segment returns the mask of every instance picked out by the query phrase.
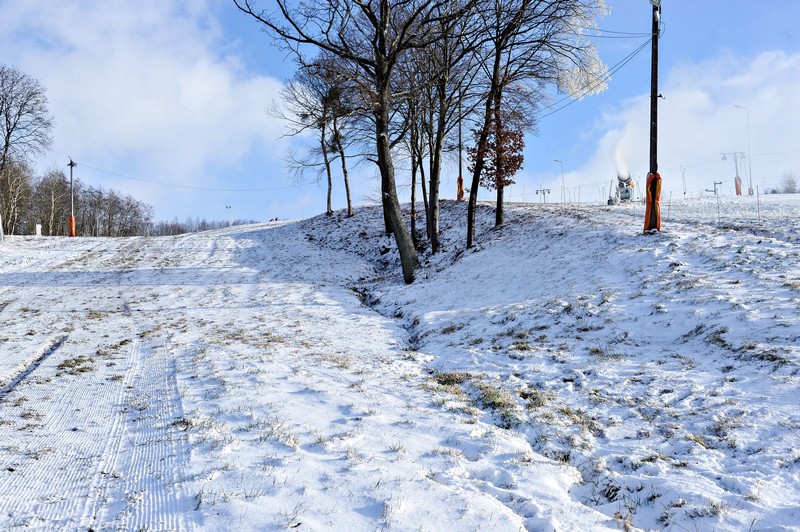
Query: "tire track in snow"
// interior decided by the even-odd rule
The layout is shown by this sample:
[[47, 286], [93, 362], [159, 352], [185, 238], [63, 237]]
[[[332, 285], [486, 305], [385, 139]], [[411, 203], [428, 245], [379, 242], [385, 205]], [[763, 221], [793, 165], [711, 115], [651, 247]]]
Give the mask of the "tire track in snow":
[[[78, 360], [70, 356], [87, 348], [78, 339], [68, 344], [60, 342], [57, 349], [50, 348], [35, 367], [8, 392], [7, 400], [23, 405], [27, 410], [21, 416], [26, 422], [16, 424], [16, 430], [7, 431], [4, 440], [7, 449], [15, 449], [14, 466], [6, 470], [7, 476], [0, 491], [0, 501], [6, 498], [3, 494], [15, 492], [8, 505], [0, 504], [0, 516], [7, 525], [59, 530], [65, 528], [90, 527], [96, 523], [96, 501], [105, 504], [111, 497], [114, 479], [118, 477], [108, 466], [108, 458], [119, 446], [123, 428], [119, 402], [125, 391], [120, 383], [94, 378], [96, 371], [68, 373], [63, 364]], [[65, 361], [57, 365], [53, 355], [63, 349]]]
[[[149, 339], [140, 338], [141, 331], [129, 316], [110, 312], [96, 313], [68, 336], [39, 340], [40, 347], [29, 351], [23, 369], [10, 372], [14, 378], [2, 387], [2, 470], [0, 474], [0, 529], [19, 526], [47, 530], [104, 528], [191, 529], [180, 513], [178, 489], [161, 487], [182, 480], [180, 442], [165, 445], [151, 442], [177, 432], [168, 425], [181, 413], [174, 373], [163, 339], [156, 349]], [[64, 289], [40, 290], [51, 286], [53, 277], [78, 260], [81, 268], [122, 280], [125, 274], [145, 262], [141, 257], [146, 248], [137, 240], [139, 247], [128, 245], [119, 250], [104, 241], [89, 248], [108, 246], [108, 250], [92, 255], [92, 250], [80, 249], [66, 255], [75, 257], [64, 262], [64, 255], [39, 261], [38, 271], [24, 274], [19, 281], [23, 295], [38, 290], [35, 308], [49, 308], [64, 299]], [[90, 309], [103, 294], [89, 286], [68, 290], [76, 306]], [[146, 395], [172, 403], [155, 407], [149, 421], [143, 417], [151, 412], [137, 410], [137, 399]], [[80, 360], [87, 365], [84, 370], [69, 371]]]
[[[173, 422], [183, 416], [175, 373], [175, 363], [166, 347], [166, 342], [159, 325], [135, 318], [141, 314], [131, 310], [131, 302], [126, 300], [122, 305], [123, 319], [129, 326], [133, 340], [129, 351], [128, 366], [122, 384], [122, 394], [116, 404], [118, 416], [114, 424], [118, 432], [104, 452], [97, 491], [89, 513], [102, 529], [111, 526], [123, 529], [187, 530], [193, 528], [184, 515], [188, 507], [179, 485], [183, 478], [183, 448], [185, 444]], [[161, 245], [154, 253], [147, 239], [137, 239], [120, 249], [108, 262], [107, 268], [121, 268], [113, 273], [120, 281], [131, 272], [136, 272], [144, 262], [149, 265], [159, 253]]]
[[176, 428], [175, 421], [183, 417], [183, 413], [177, 386], [175, 361], [168, 351], [165, 339], [158, 326], [143, 328], [131, 318], [131, 322], [136, 332], [136, 340], [132, 355], [137, 371], [129, 373], [130, 378], [125, 387], [127, 391], [125, 420], [126, 432], [122, 449], [112, 455], [115, 469], [120, 471], [123, 481], [124, 505], [108, 508], [104, 521], [129, 530], [139, 529], [180, 530], [192, 529], [193, 525], [185, 518], [190, 505], [180, 486], [184, 478], [185, 440]]
[[8, 383], [4, 385], [0, 389], [0, 400], [10, 392], [22, 381], [26, 378], [41, 365], [43, 361], [54, 354], [64, 343], [67, 339], [69, 335], [62, 335], [49, 341], [44, 348], [40, 349], [38, 355], [15, 374], [10, 377]]
[[121, 452], [125, 431], [125, 417], [126, 407], [129, 403], [134, 381], [140, 371], [141, 358], [139, 354], [141, 341], [134, 326], [131, 346], [128, 352], [125, 371], [119, 393], [113, 403], [115, 407], [109, 421], [109, 437], [104, 447], [95, 472], [93, 482], [92, 496], [88, 499], [82, 522], [96, 522], [102, 526], [107, 525], [104, 516], [108, 511], [110, 502], [112, 509], [115, 504], [119, 504], [120, 483], [119, 479], [123, 478], [123, 474], [117, 462]]

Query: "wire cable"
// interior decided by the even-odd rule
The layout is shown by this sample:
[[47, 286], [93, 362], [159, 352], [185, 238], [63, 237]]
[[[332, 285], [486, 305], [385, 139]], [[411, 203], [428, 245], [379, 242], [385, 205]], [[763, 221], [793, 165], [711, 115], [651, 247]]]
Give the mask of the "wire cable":
[[307, 183], [277, 187], [250, 188], [232, 189], [221, 188], [201, 187], [163, 182], [135, 177], [112, 171], [94, 167], [85, 163], [81, 163], [81, 166], [106, 174], [142, 182], [163, 186], [185, 189], [202, 191], [223, 192], [258, 192], [280, 190], [295, 188], [314, 183]]
[[608, 30], [597, 28], [581, 27], [580, 29], [586, 31], [585, 36], [595, 38], [620, 39], [634, 39], [651, 37], [651, 33], [647, 32], [639, 32], [639, 33]]
[[543, 108], [542, 110], [550, 109], [570, 99], [568, 103], [538, 117], [540, 119], [545, 118], [562, 110], [578, 101], [584, 96], [588, 94], [603, 83], [607, 82], [611, 77], [629, 62], [652, 42], [652, 37], [643, 43], [631, 53], [609, 70], [606, 75], [595, 83], [586, 87], [578, 97], [568, 95], [550, 105]]

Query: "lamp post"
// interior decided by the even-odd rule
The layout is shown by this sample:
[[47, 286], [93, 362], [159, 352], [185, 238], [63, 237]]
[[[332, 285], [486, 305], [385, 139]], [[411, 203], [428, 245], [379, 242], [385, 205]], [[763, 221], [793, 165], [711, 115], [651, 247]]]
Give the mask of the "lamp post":
[[563, 162], [559, 160], [555, 159], [554, 158], [554, 162], [558, 162], [560, 164], [561, 168], [562, 185], [561, 196], [561, 200], [563, 204], [565, 201], [565, 184], [564, 177]]
[[747, 125], [748, 147], [748, 155], [747, 153], [749, 167], [748, 171], [749, 177], [749, 182], [748, 195], [754, 195], [754, 191], [752, 183], [752, 162], [750, 146], [750, 127], [749, 110], [747, 107], [736, 105], [734, 107], [745, 110], [747, 118]]
[[69, 229], [69, 237], [76, 237], [76, 226], [74, 214], [73, 172], [73, 168], [78, 165], [69, 156], [69, 161], [68, 165], [70, 169], [70, 206]]
[[658, 173], [657, 154], [657, 119], [658, 89], [658, 46], [661, 11], [661, 0], [650, 0], [652, 7], [652, 37], [651, 80], [650, 134], [650, 152], [649, 171], [646, 184], [646, 206], [644, 232], [659, 232], [661, 224], [659, 203], [661, 187], [661, 178]]

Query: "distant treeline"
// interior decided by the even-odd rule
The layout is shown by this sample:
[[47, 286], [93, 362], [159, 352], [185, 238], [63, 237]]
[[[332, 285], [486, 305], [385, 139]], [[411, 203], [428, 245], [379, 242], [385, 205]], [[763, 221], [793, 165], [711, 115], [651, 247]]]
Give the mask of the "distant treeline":
[[0, 213], [5, 234], [34, 235], [37, 223], [41, 225], [41, 231], [43, 236], [66, 236], [69, 230], [68, 223], [73, 200], [77, 236], [107, 236], [114, 237], [160, 235], [173, 235], [201, 231], [254, 222], [250, 220], [237, 220], [233, 222], [222, 222], [191, 219], [181, 222], [176, 219], [171, 222], [152, 222], [153, 208], [148, 204], [114, 190], [90, 186], [77, 179], [73, 180], [73, 194], [71, 200], [69, 179], [62, 170], [53, 170], [40, 177], [35, 177], [27, 164], [10, 163], [0, 175]]
[[779, 187], [767, 187], [764, 193], [771, 194], [794, 194], [798, 192], [798, 183], [793, 173], [787, 172], [782, 176]]
[[5, 234], [34, 234], [36, 225], [41, 224], [42, 234], [46, 236], [67, 235], [72, 201], [76, 220], [76, 233], [80, 236], [129, 236], [146, 234], [151, 224], [152, 207], [128, 195], [124, 195], [116, 191], [87, 185], [76, 179], [71, 198], [69, 179], [62, 170], [53, 170], [40, 177], [35, 177], [27, 164], [13, 163], [6, 167], [0, 180], [0, 206]]
[[164, 236], [191, 233], [233, 226], [257, 223], [257, 220], [246, 220], [240, 219], [229, 222], [212, 221], [210, 222], [204, 219], [194, 218], [196, 219], [189, 218], [183, 222], [179, 222], [176, 217], [172, 222], [168, 222], [162, 221], [151, 225], [148, 234], [154, 236]]

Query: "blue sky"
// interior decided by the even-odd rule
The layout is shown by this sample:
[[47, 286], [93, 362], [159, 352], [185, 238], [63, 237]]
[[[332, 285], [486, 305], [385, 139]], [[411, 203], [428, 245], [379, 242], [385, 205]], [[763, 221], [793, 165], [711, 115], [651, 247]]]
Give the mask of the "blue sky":
[[[325, 210], [325, 187], [318, 183], [295, 184], [283, 162], [292, 142], [283, 136], [283, 125], [267, 115], [266, 108], [293, 73], [293, 64], [248, 17], [227, 0], [146, 1], [40, 0], [0, 0], [2, 60], [43, 81], [56, 124], [53, 150], [37, 164], [38, 171], [65, 167], [70, 156], [79, 164], [75, 174], [91, 185], [122, 190], [154, 206], [156, 219], [196, 217], [209, 219], [244, 218], [259, 220], [313, 216]], [[728, 1], [663, 0], [664, 33], [660, 42], [660, 88], [659, 159], [665, 198], [700, 194], [721, 180], [723, 194], [733, 193], [734, 160], [722, 160], [722, 153], [750, 152], [751, 158], [740, 163], [739, 174], [762, 189], [776, 186], [787, 171], [800, 177], [800, 145], [796, 131], [800, 118], [800, 36], [796, 27], [800, 11], [799, 0]], [[648, 167], [649, 51], [648, 46], [614, 75], [605, 93], [585, 98], [541, 119], [537, 136], [528, 136], [524, 167], [508, 194], [515, 200], [538, 201], [534, 189], [550, 188], [549, 202], [561, 200], [561, 159], [566, 199], [599, 202], [620, 165], [641, 179]], [[647, 0], [607, 0], [612, 12], [598, 23], [603, 30], [646, 34], [650, 29], [651, 6]], [[596, 39], [601, 58], [612, 68], [645, 41], [638, 39]], [[356, 204], [367, 203], [376, 197], [375, 168], [361, 165], [352, 179]], [[445, 170], [442, 194], [447, 199], [455, 196], [456, 167]], [[345, 207], [339, 175], [335, 175], [335, 208]]]

